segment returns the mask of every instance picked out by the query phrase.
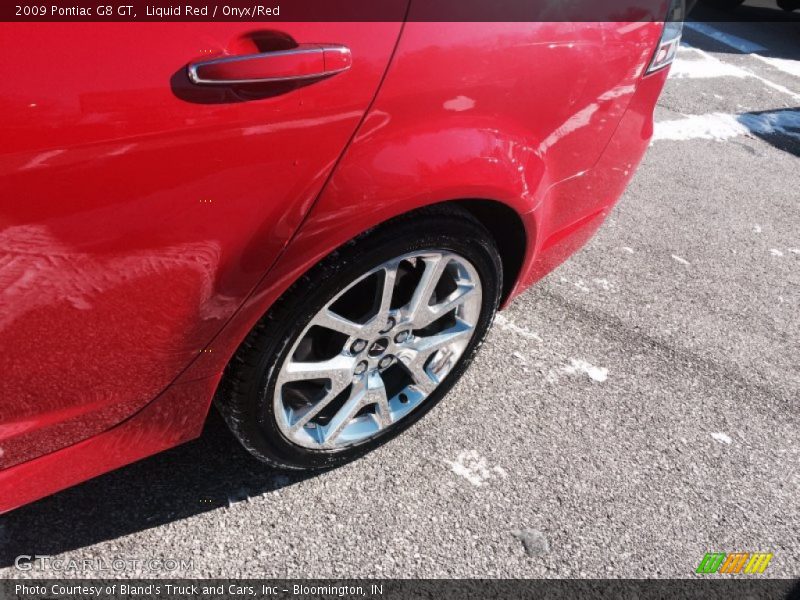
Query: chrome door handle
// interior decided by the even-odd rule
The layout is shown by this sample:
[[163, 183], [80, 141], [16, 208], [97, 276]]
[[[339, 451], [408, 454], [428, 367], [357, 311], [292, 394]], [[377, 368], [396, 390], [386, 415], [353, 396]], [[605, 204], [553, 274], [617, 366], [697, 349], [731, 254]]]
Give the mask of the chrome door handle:
[[196, 85], [222, 85], [279, 82], [305, 80], [329, 76], [348, 70], [352, 63], [352, 56], [349, 48], [341, 45], [323, 44], [303, 44], [293, 49], [238, 56], [231, 56], [190, 63], [187, 68], [189, 79]]

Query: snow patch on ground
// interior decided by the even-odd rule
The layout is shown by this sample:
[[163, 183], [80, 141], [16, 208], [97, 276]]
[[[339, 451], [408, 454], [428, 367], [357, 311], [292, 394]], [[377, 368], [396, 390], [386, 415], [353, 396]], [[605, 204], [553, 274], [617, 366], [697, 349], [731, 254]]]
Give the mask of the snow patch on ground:
[[516, 351], [514, 351], [513, 353], [512, 351], [512, 356], [520, 361], [524, 364], [526, 364], [526, 362], [525, 358], [520, 352]]
[[747, 72], [735, 65], [723, 62], [708, 54], [696, 52], [694, 48], [680, 47], [678, 58], [674, 62], [670, 71], [670, 78], [682, 79], [686, 78], [693, 79], [699, 78], [730, 77], [743, 78], [748, 76]]
[[711, 437], [715, 440], [721, 443], [727, 444], [731, 444], [732, 440], [729, 436], [724, 433], [720, 432], [711, 433]]
[[719, 113], [712, 113], [703, 115], [692, 115], [679, 119], [656, 122], [652, 142], [664, 140], [681, 141], [696, 139], [706, 139], [721, 141], [749, 133], [748, 129], [742, 124], [737, 121], [734, 115]]
[[[586, 282], [582, 279], [579, 279], [571, 284], [582, 292], [589, 293], [596, 291], [589, 285], [592, 285], [596, 288], [600, 288], [606, 291], [611, 291], [615, 286], [605, 278], [593, 278], [591, 282]], [[561, 276], [560, 281], [563, 283], [570, 283], [567, 279]]]
[[[685, 68], [695, 72], [695, 76], [701, 77], [701, 73], [709, 77], [720, 76], [748, 77], [758, 80], [764, 85], [774, 90], [792, 97], [797, 100], [800, 96], [797, 92], [758, 74], [740, 65], [734, 65], [724, 62], [707, 52], [684, 43], [681, 60], [686, 58], [688, 51], [700, 57], [699, 60], [704, 66], [694, 65]], [[750, 53], [749, 56], [772, 65], [776, 68], [793, 72], [796, 68], [800, 68], [800, 64], [787, 66], [784, 59], [773, 59]], [[692, 77], [683, 73], [684, 67], [679, 65], [676, 71], [676, 77]], [[792, 63], [797, 61], [788, 61]]]
[[586, 286], [582, 279], [580, 279], [572, 285], [576, 286], [575, 287], [584, 292], [591, 292], [590, 288]]
[[751, 56], [777, 69], [796, 77], [800, 77], [800, 61], [790, 59], [764, 56], [754, 54]]
[[760, 135], [772, 135], [779, 134], [795, 138], [800, 140], [800, 111], [796, 110], [777, 110], [760, 113], [744, 113], [737, 116], [737, 120], [746, 127], [750, 132]]
[[582, 359], [578, 359], [570, 358], [570, 364], [562, 367], [562, 372], [563, 371], [570, 375], [585, 374], [594, 381], [601, 382], [601, 383], [607, 380], [608, 374], [608, 369], [603, 367], [597, 367]]
[[592, 280], [596, 285], [600, 286], [603, 290], [608, 291], [612, 289], [613, 285], [607, 279], [603, 278], [596, 278]]
[[800, 139], [800, 110], [778, 110], [762, 113], [745, 113], [739, 114], [711, 113], [699, 115], [689, 115], [679, 119], [656, 122], [652, 142], [665, 140], [678, 141], [701, 139], [724, 141], [738, 136], [757, 135], [781, 135]]
[[774, 256], [780, 257], [784, 255], [782, 251], [778, 249], [773, 248], [769, 250], [771, 255]]
[[543, 340], [538, 334], [527, 329], [519, 326], [512, 322], [499, 312], [495, 317], [494, 322], [502, 329], [522, 336], [528, 339], [534, 340], [541, 343]]
[[505, 478], [509, 475], [501, 466], [489, 466], [487, 459], [483, 457], [475, 450], [469, 450], [460, 453], [455, 461], [444, 461], [449, 465], [454, 473], [464, 478], [478, 488], [491, 479], [498, 477]]
[[526, 529], [512, 532], [522, 543], [525, 551], [528, 556], [540, 556], [548, 554], [550, 550], [549, 541], [543, 532], [531, 529]]

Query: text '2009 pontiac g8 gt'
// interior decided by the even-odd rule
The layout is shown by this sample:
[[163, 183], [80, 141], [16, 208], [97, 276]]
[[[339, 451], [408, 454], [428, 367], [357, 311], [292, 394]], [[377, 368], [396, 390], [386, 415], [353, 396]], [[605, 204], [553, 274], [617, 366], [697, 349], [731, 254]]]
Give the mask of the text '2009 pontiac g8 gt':
[[680, 23], [656, 19], [580, 22], [436, 22], [406, 18], [407, 0], [385, 0], [398, 18], [379, 22], [272, 22], [262, 30], [254, 23], [2, 23], [0, 189], [0, 511], [5, 511], [200, 435], [212, 399], [233, 433], [252, 454], [275, 468], [314, 469], [334, 466], [364, 454], [413, 424], [443, 398], [469, 365], [498, 310], [586, 242], [616, 202], [649, 145], [654, 108], [680, 36]]

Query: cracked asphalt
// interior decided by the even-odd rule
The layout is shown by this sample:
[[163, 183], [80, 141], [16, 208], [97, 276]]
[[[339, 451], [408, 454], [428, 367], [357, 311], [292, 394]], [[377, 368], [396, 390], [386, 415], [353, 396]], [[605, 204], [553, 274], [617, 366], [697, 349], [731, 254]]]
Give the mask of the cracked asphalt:
[[[775, 554], [767, 574], [785, 578], [800, 574], [800, 452], [798, 422], [800, 379], [800, 126], [791, 128], [800, 100], [800, 23], [711, 23], [712, 29], [764, 47], [756, 57], [695, 29], [687, 30], [676, 68], [657, 109], [657, 137], [628, 191], [597, 236], [577, 255], [522, 296], [498, 319], [473, 367], [439, 407], [403, 436], [353, 464], [311, 477], [291, 477], [266, 470], [239, 447], [213, 413], [202, 439], [75, 487], [0, 518], [0, 578], [83, 575], [46, 569], [20, 572], [12, 564], [18, 554], [50, 555], [63, 559], [163, 558], [192, 559], [192, 568], [174, 571], [130, 569], [117, 576], [258, 577], [690, 577], [705, 552], [763, 551]], [[668, 136], [666, 122], [715, 113], [732, 116], [756, 112], [788, 118], [773, 132], [718, 129], [721, 119]]]

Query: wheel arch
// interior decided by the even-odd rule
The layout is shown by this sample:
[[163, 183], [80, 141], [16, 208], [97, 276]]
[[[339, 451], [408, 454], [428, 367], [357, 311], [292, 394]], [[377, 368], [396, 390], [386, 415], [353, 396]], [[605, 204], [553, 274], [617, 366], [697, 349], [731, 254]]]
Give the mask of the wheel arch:
[[321, 251], [320, 236], [327, 237], [328, 229], [299, 237], [296, 244], [290, 243], [283, 255], [264, 277], [257, 287], [223, 329], [180, 377], [178, 381], [190, 381], [222, 372], [241, 343], [269, 310], [292, 286], [325, 257], [336, 252], [368, 232], [400, 218], [413, 218], [415, 214], [438, 207], [455, 206], [467, 212], [487, 229], [497, 245], [503, 269], [503, 283], [501, 303], [505, 303], [516, 285], [526, 258], [533, 246], [533, 241], [520, 213], [505, 202], [483, 198], [459, 198], [427, 203], [411, 207], [407, 210], [385, 214], [371, 222], [362, 221], [357, 230], [348, 232], [347, 237], [327, 247], [325, 251]]
[[520, 275], [528, 247], [534, 245], [528, 238], [523, 220], [513, 208], [501, 202], [483, 199], [466, 199], [448, 202], [466, 210], [484, 226], [492, 236], [500, 254], [503, 270], [503, 286], [501, 304], [507, 300], [515, 286]]

